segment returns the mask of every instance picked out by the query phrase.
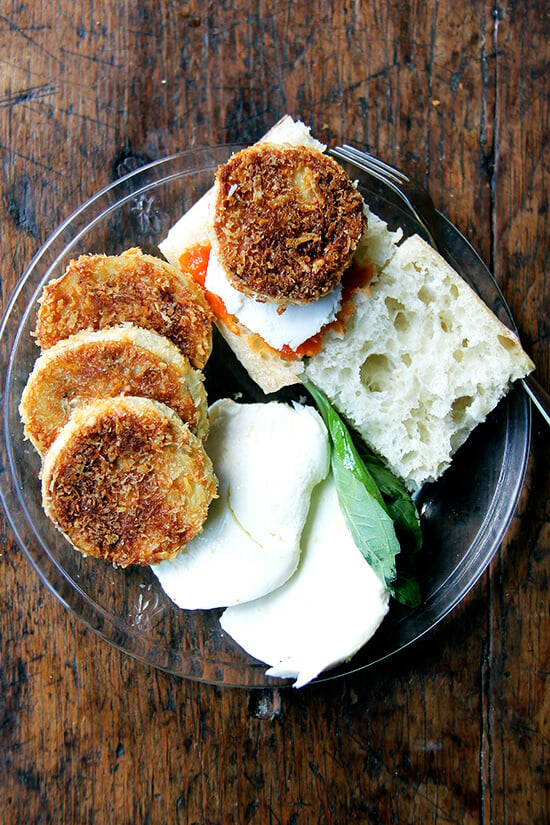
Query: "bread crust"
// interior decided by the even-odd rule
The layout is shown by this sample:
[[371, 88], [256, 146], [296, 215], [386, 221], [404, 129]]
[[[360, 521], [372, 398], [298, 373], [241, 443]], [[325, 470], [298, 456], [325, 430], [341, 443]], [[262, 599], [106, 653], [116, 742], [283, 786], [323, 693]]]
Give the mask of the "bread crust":
[[45, 349], [82, 330], [96, 330], [127, 322], [153, 330], [173, 341], [197, 369], [203, 368], [211, 352], [212, 344], [211, 313], [202, 288], [179, 270], [158, 258], [143, 254], [139, 248], [132, 248], [117, 256], [99, 254], [82, 256], [70, 262], [63, 276], [48, 283], [42, 294], [34, 334], [40, 346]]
[[22, 395], [20, 412], [25, 428], [25, 433], [38, 451], [43, 456], [69, 418], [74, 409], [98, 398], [122, 395], [143, 396], [165, 403], [173, 409], [200, 439], [206, 435], [208, 424], [207, 403], [202, 374], [195, 370], [172, 342], [156, 333], [129, 324], [92, 332], [81, 332], [45, 350], [37, 360]]
[[262, 338], [240, 323], [234, 325], [239, 332], [232, 331], [219, 317], [215, 323], [220, 333], [231, 349], [233, 353], [244, 367], [250, 376], [265, 394], [272, 394], [286, 387], [300, 383], [300, 377], [304, 371], [304, 362], [299, 359], [284, 360], [277, 351], [268, 346]]
[[42, 474], [42, 496], [44, 511], [78, 551], [124, 567], [132, 564], [147, 565], [174, 557], [201, 528], [216, 490], [216, 481], [211, 463], [200, 441], [169, 407], [149, 399], [128, 396], [98, 400], [75, 411], [45, 456]]
[[339, 282], [366, 228], [366, 217], [361, 196], [338, 163], [318, 150], [303, 146], [276, 145], [263, 142], [236, 153], [218, 169], [216, 176], [212, 225], [213, 246], [234, 287], [257, 300], [271, 301], [281, 305], [310, 303], [329, 293]]

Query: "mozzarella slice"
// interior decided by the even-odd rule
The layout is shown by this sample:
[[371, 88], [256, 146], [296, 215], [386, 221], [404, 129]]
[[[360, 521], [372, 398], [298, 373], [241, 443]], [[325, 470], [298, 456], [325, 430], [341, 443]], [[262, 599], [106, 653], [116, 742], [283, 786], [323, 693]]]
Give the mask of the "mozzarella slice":
[[183, 609], [205, 609], [236, 604], [258, 598], [283, 584], [295, 572], [300, 556], [300, 540], [308, 512], [312, 490], [328, 474], [329, 462], [327, 433], [321, 418], [313, 408], [297, 405], [293, 407], [277, 402], [262, 404], [239, 404], [225, 398], [210, 407], [210, 428], [205, 448], [212, 461], [219, 483], [218, 498], [212, 502], [203, 531], [190, 542], [173, 561], [151, 567], [168, 596]]
[[294, 687], [302, 687], [323, 671], [351, 658], [374, 634], [388, 611], [390, 595], [355, 545], [342, 517], [333, 478], [329, 477], [314, 490], [309, 514], [303, 537], [301, 560], [296, 573], [281, 587], [264, 597], [250, 603], [228, 608], [220, 619], [222, 628], [251, 656], [270, 665], [267, 676], [295, 679]]
[[334, 320], [341, 304], [342, 287], [339, 283], [330, 293], [318, 300], [305, 305], [291, 305], [281, 311], [276, 304], [257, 301], [234, 288], [229, 281], [222, 265], [213, 250], [211, 250], [205, 283], [206, 288], [221, 298], [228, 312], [236, 316], [241, 323], [261, 336], [268, 344], [276, 349], [282, 349], [285, 345], [295, 349], [318, 332], [326, 324]]

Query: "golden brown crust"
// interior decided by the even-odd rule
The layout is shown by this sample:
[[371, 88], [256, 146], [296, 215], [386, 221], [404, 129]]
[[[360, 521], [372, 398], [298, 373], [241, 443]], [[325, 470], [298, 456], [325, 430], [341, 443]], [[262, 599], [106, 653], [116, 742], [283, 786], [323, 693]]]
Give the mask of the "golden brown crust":
[[211, 463], [201, 443], [168, 407], [149, 399], [125, 397], [97, 401], [75, 412], [46, 455], [43, 466], [42, 483], [43, 506], [47, 514], [75, 547], [82, 552], [125, 567], [131, 564], [148, 565], [173, 557], [201, 528], [216, 490], [216, 482]]
[[37, 361], [22, 395], [20, 410], [26, 435], [43, 456], [74, 409], [98, 398], [122, 395], [143, 396], [163, 402], [174, 410], [198, 437], [203, 438], [207, 430], [207, 402], [201, 374], [191, 367], [188, 360], [170, 341], [150, 331], [128, 326], [88, 333], [82, 332], [46, 350]]
[[211, 314], [202, 288], [172, 265], [152, 256], [145, 255], [138, 249], [131, 249], [118, 256], [86, 255], [70, 262], [64, 275], [46, 285], [40, 302], [35, 335], [43, 350], [82, 330], [103, 329], [126, 321], [155, 331], [173, 341], [198, 369], [203, 368], [210, 354], [212, 345]]
[[366, 219], [362, 198], [338, 163], [316, 149], [260, 143], [236, 153], [217, 172], [212, 232], [216, 250], [234, 287], [259, 300], [272, 301], [284, 306], [290, 303], [309, 303], [330, 292], [339, 282], [366, 227]]

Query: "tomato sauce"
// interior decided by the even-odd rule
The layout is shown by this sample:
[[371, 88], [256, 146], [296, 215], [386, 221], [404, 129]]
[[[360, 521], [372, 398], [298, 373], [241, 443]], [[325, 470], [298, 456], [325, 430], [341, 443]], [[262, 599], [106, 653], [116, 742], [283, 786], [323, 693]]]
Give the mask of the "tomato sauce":
[[[211, 247], [210, 242], [206, 241], [194, 245], [184, 250], [179, 259], [179, 263], [182, 271], [188, 274], [199, 284], [204, 288]], [[213, 293], [205, 289], [206, 296], [213, 313], [222, 320], [231, 332], [238, 335], [240, 334], [240, 330], [237, 320], [232, 314], [228, 313], [223, 300]]]
[[[277, 353], [285, 360], [294, 360], [313, 356], [319, 352], [324, 336], [329, 329], [342, 336], [346, 326], [354, 311], [351, 299], [356, 292], [367, 289], [376, 272], [373, 262], [361, 263], [354, 260], [342, 278], [342, 303], [335, 320], [324, 325], [321, 330], [294, 349], [286, 345], [280, 350], [275, 350], [265, 343], [265, 346]], [[181, 270], [188, 274], [199, 284], [204, 287], [211, 246], [210, 242], [206, 241], [194, 245], [183, 252], [179, 259]], [[236, 335], [240, 335], [240, 328], [234, 315], [228, 313], [223, 300], [213, 293], [205, 289], [208, 302], [214, 314]]]

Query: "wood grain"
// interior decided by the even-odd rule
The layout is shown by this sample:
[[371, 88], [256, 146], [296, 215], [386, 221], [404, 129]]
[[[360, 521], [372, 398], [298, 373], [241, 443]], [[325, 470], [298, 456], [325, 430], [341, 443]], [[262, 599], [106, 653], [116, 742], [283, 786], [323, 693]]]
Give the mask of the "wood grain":
[[[549, 820], [549, 643], [548, 590], [550, 531], [547, 428], [534, 416], [531, 458], [518, 512], [491, 567], [459, 607], [423, 641], [388, 662], [352, 676], [303, 689], [252, 694], [189, 682], [152, 670], [106, 645], [68, 614], [40, 582], [2, 522], [0, 569], [0, 821], [4, 823], [224, 823], [320, 823], [542, 825]], [[112, 4], [105, 0], [5, 5], [0, 12], [1, 278], [4, 307], [27, 262], [63, 218], [117, 175], [117, 167], [128, 154], [150, 160], [193, 146], [254, 140], [286, 112], [302, 118], [327, 142], [350, 141], [371, 149], [428, 183], [438, 206], [465, 233], [495, 273], [546, 388], [550, 385], [548, 245], [550, 20], [545, 4], [531, 0], [498, 4], [474, 0], [466, 6], [433, 0], [367, 0], [357, 3], [238, 0]]]

